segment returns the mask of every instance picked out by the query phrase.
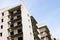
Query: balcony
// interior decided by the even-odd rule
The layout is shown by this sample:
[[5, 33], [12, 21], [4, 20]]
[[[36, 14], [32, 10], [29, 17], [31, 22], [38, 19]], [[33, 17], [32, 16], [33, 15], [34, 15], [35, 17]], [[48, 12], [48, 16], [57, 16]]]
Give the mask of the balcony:
[[21, 12], [19, 11], [14, 14], [12, 12], [11, 14], [7, 16], [10, 18], [11, 18], [18, 15], [21, 15]]
[[38, 29], [38, 27], [34, 25], [34, 26], [31, 27], [34, 29]]
[[37, 34], [38, 34], [40, 33], [36, 30], [38, 29], [33, 29], [33, 32]]
[[18, 28], [21, 28], [22, 30], [22, 24], [21, 24], [19, 25], [18, 25], [14, 27], [10, 27], [8, 30], [8, 31], [12, 31]]
[[40, 38], [36, 38], [33, 40], [40, 40]]
[[7, 23], [10, 24], [10, 25], [15, 23], [16, 22], [21, 21], [21, 17], [18, 18], [13, 20], [11, 20]]
[[39, 35], [34, 35], [34, 39], [36, 40], [40, 40], [41, 39], [37, 36]]
[[47, 36], [46, 32], [44, 35], [44, 33], [39, 35], [42, 37], [46, 37]]
[[7, 38], [9, 39], [13, 39], [15, 37], [19, 37], [17, 36], [23, 37], [23, 32], [20, 32], [20, 33], [13, 35], [8, 36]]
[[46, 37], [50, 38], [52, 36], [50, 35], [46, 34], [48, 35], [42, 35], [41, 38], [42, 39]]
[[37, 32], [33, 32], [34, 35], [38, 35], [40, 33]]

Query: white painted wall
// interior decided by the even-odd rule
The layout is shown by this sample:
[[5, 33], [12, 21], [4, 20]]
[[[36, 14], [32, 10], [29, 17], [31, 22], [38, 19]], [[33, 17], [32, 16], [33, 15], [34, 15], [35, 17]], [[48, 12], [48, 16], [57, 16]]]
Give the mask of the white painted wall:
[[[0, 37], [0, 40], [7, 40], [8, 34], [8, 30], [7, 30], [9, 27], [7, 22], [9, 21], [8, 16], [8, 11], [4, 11], [4, 16], [2, 18], [2, 12], [0, 12], [0, 29], [1, 27], [1, 25], [3, 25], [3, 29], [1, 29], [0, 30], [0, 34], [2, 31], [2, 37]], [[3, 19], [3, 22], [1, 22], [1, 19]], [[2, 11], [3, 11], [3, 10], [2, 9]]]
[[[31, 21], [29, 12], [28, 12], [23, 4], [22, 4], [21, 8], [22, 14], [22, 19], [23, 31], [23, 40], [34, 40], [34, 38], [33, 34]], [[28, 20], [29, 18], [30, 22]], [[30, 24], [30, 29], [29, 27]], [[29, 16], [28, 17], [28, 15], [29, 15]]]

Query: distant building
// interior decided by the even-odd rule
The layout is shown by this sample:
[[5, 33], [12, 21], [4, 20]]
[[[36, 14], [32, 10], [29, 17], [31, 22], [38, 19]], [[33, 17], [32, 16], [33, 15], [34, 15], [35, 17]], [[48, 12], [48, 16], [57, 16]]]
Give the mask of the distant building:
[[51, 40], [51, 37], [49, 29], [46, 27], [48, 26], [43, 24], [43, 25], [38, 24], [37, 26], [39, 27], [39, 31], [40, 39], [43, 40]]
[[38, 34], [36, 23], [37, 25], [37, 23], [33, 16], [31, 16], [25, 7], [24, 4], [20, 4], [20, 5], [15, 6], [11, 8], [7, 8], [0, 10], [0, 40], [40, 40], [40, 38], [38, 36], [39, 32]]

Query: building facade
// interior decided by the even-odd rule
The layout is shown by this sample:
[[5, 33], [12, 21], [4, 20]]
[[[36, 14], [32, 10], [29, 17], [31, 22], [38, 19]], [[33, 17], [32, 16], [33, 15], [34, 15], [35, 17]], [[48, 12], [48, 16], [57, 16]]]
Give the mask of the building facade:
[[0, 40], [40, 40], [40, 38], [38, 36], [39, 32], [38, 34], [36, 23], [37, 23], [35, 19], [34, 20], [33, 16], [31, 16], [25, 7], [24, 4], [20, 4], [20, 5], [15, 6], [11, 8], [7, 8], [0, 10]]
[[43, 24], [39, 25], [41, 24], [37, 24], [37, 25], [39, 28], [39, 36], [41, 40], [52, 40], [51, 37], [49, 29], [48, 30], [47, 25]]
[[37, 29], [38, 29], [38, 26], [36, 25], [37, 23], [37, 21], [35, 20], [33, 16], [31, 16], [32, 27], [34, 36], [34, 40], [40, 40], [39, 36], [38, 35], [39, 33]]

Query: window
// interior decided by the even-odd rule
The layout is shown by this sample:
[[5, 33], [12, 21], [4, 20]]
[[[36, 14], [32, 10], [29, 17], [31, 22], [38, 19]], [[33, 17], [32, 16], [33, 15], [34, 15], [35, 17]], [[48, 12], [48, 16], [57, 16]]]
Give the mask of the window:
[[1, 22], [3, 22], [3, 19], [1, 19]]
[[18, 8], [17, 13], [21, 14], [21, 10], [19, 9]]
[[13, 18], [10, 19], [13, 20]]
[[21, 21], [16, 23], [19, 25], [21, 24]]
[[13, 11], [11, 11], [10, 14], [13, 14]]
[[20, 18], [22, 16], [18, 15], [17, 18]]
[[14, 35], [14, 34], [13, 30], [11, 33], [10, 31], [10, 35]]
[[18, 37], [18, 40], [23, 40], [23, 37]]
[[1, 25], [1, 29], [3, 29], [3, 25]]
[[16, 10], [19, 11], [20, 11], [20, 9]]
[[2, 16], [4, 16], [4, 13], [2, 13]]
[[22, 29], [18, 29], [18, 33], [22, 32]]
[[0, 33], [0, 36], [2, 36], [2, 33]]
[[12, 25], [11, 23], [10, 27], [14, 27], [13, 23]]

